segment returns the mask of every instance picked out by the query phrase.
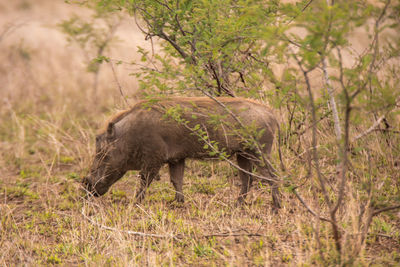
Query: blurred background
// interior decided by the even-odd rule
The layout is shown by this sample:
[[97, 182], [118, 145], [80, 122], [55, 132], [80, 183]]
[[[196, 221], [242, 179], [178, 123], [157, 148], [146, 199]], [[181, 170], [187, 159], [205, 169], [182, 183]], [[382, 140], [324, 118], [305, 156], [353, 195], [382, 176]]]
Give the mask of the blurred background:
[[[98, 74], [98, 100], [94, 106], [88, 105], [93, 98], [94, 74], [88, 68], [89, 62], [97, 55], [88, 53], [87, 48], [82, 48], [77, 42], [69, 41], [60, 24], [64, 21], [74, 17], [90, 20], [93, 15], [93, 11], [77, 5], [68, 4], [61, 0], [26, 0], [6, 1], [2, 0], [0, 4], [0, 93], [2, 104], [2, 114], [12, 109], [20, 110], [25, 108], [27, 113], [34, 112], [38, 109], [44, 112], [56, 107], [60, 109], [72, 103], [80, 111], [86, 111], [114, 105], [122, 105], [120, 92], [117, 80], [128, 95], [132, 96], [137, 88], [137, 83], [134, 77], [128, 76], [131, 67], [115, 64], [115, 76], [109, 64], [102, 64]], [[117, 22], [110, 42], [103, 53], [113, 59], [129, 62], [137, 60], [137, 46], [145, 47], [149, 45], [137, 28], [132, 18], [119, 18]], [[99, 18], [97, 27], [103, 28], [104, 20]]]

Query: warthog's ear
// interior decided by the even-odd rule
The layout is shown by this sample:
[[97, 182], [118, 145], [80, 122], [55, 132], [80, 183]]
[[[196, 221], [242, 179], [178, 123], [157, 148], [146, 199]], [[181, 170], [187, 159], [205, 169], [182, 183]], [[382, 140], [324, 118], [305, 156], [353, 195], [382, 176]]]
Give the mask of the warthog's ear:
[[110, 138], [114, 138], [115, 136], [115, 126], [113, 122], [111, 122], [108, 124], [107, 131], [107, 137]]

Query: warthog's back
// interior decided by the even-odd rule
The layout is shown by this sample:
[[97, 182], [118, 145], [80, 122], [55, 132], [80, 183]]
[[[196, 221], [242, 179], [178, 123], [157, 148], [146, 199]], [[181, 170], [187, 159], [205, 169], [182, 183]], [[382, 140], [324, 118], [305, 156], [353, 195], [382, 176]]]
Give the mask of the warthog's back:
[[127, 133], [123, 135], [131, 146], [145, 154], [150, 153], [155, 156], [161, 156], [160, 160], [171, 160], [175, 158], [207, 158], [213, 150], [207, 143], [214, 144], [219, 150], [223, 149], [229, 154], [244, 150], [245, 139], [249, 137], [249, 133], [261, 132], [258, 140], [268, 153], [272, 144], [274, 131], [276, 127], [276, 120], [268, 107], [255, 101], [239, 98], [230, 98], [220, 97], [215, 101], [209, 98], [201, 97], [194, 98], [176, 98], [169, 100], [162, 100], [151, 103], [143, 101], [137, 104], [130, 110], [116, 119], [116, 126], [119, 131]]

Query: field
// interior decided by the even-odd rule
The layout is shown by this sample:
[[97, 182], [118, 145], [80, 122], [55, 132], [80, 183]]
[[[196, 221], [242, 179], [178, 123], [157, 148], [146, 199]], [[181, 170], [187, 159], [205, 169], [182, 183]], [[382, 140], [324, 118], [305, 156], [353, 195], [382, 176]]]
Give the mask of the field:
[[[240, 182], [237, 171], [224, 162], [210, 161], [189, 161], [185, 171], [184, 190], [185, 204], [173, 203], [174, 191], [169, 179], [167, 167], [161, 170], [161, 181], [154, 181], [141, 205], [135, 202], [134, 193], [139, 183], [136, 172], [129, 172], [101, 198], [86, 199], [80, 183], [88, 171], [94, 152], [95, 134], [110, 115], [128, 107], [121, 90], [131, 105], [137, 101], [138, 84], [130, 66], [104, 64], [100, 70], [96, 98], [93, 92], [94, 74], [87, 71], [87, 56], [79, 46], [69, 43], [56, 24], [75, 15], [90, 17], [90, 10], [53, 0], [18, 1], [0, 1], [0, 249], [0, 266], [40, 265], [157, 266], [161, 265], [184, 266], [310, 266], [322, 264], [320, 251], [336, 251], [329, 225], [319, 221], [309, 213], [290, 190], [282, 189], [283, 208], [276, 212], [272, 209], [270, 188], [255, 184], [247, 198], [247, 205], [236, 205]], [[365, 245], [356, 261], [348, 264], [364, 266], [398, 266], [400, 261], [400, 214], [397, 209], [374, 216]], [[375, 161], [389, 162], [382, 169], [372, 170], [389, 178], [378, 185], [399, 193], [400, 160], [398, 151], [400, 138], [398, 134], [392, 136], [393, 150], [387, 150], [382, 136], [377, 133], [368, 139], [376, 152]], [[133, 61], [141, 59], [136, 46], [151, 47], [130, 18], [123, 18], [115, 34], [118, 38], [107, 52], [110, 57], [126, 61]], [[284, 162], [301, 185], [306, 183], [307, 169], [303, 158], [292, 154], [287, 147], [283, 147]], [[310, 188], [305, 185], [298, 190], [311, 206], [318, 206]], [[350, 221], [356, 215], [356, 210], [347, 209], [340, 214]], [[311, 130], [304, 133], [302, 147], [310, 143]], [[272, 155], [273, 164], [279, 165], [278, 152], [275, 144]], [[322, 139], [334, 139], [334, 133], [328, 131], [321, 133]], [[351, 246], [352, 232], [342, 238]], [[351, 208], [358, 196], [346, 200]], [[361, 170], [368, 169], [368, 163], [354, 167]], [[335, 165], [327, 168], [334, 174]], [[321, 159], [322, 164], [331, 164]], [[341, 225], [344, 229], [352, 225]]]

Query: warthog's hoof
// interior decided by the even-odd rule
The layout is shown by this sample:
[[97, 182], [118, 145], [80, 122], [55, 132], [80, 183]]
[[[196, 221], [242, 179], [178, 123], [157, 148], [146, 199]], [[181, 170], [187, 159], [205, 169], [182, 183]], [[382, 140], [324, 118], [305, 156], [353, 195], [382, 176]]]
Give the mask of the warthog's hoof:
[[184, 196], [181, 194], [176, 194], [176, 195], [174, 200], [179, 203], [184, 203]]
[[136, 193], [136, 203], [138, 204], [142, 202], [145, 196], [145, 195], [144, 191], [140, 191]]
[[242, 207], [246, 205], [247, 205], [249, 204], [245, 201], [245, 197], [241, 196], [240, 195], [237, 199], [236, 204], [235, 203], [236, 207]]

